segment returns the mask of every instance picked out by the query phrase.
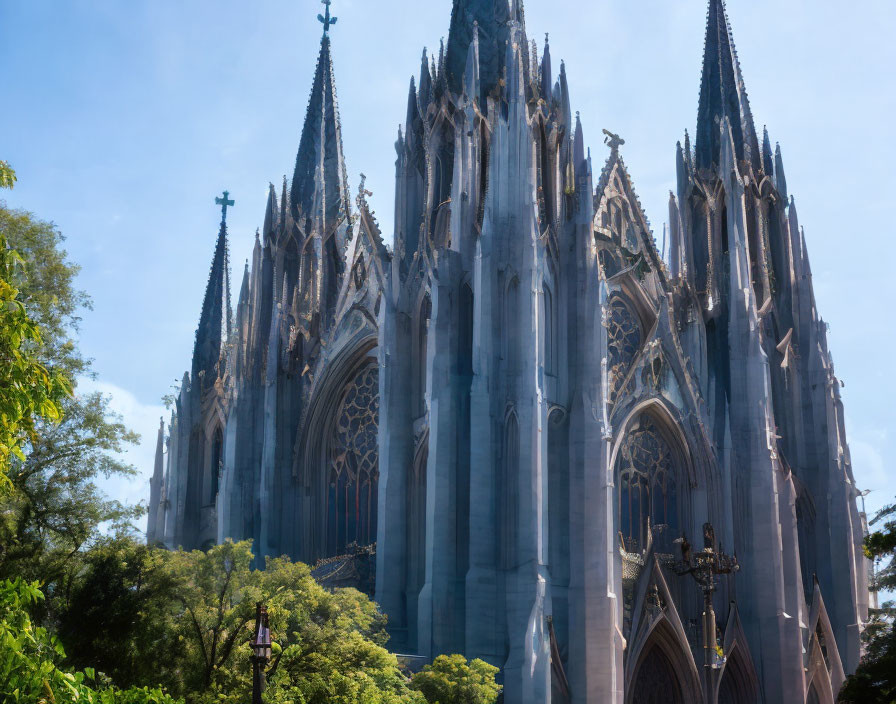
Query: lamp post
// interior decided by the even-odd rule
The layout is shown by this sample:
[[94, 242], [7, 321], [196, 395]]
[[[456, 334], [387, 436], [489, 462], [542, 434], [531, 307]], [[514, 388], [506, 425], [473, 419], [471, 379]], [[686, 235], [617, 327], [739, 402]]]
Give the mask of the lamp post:
[[716, 587], [716, 575], [738, 572], [739, 568], [736, 556], [726, 554], [720, 549], [716, 552], [714, 530], [710, 523], [703, 524], [704, 549], [692, 555], [690, 543], [683, 537], [677, 540], [681, 547], [682, 560], [669, 563], [670, 568], [679, 576], [690, 574], [702, 590], [704, 598], [704, 610], [702, 615], [704, 662], [704, 704], [712, 704], [713, 670], [721, 667], [725, 660], [717, 660], [716, 647], [716, 621], [713, 606], [713, 597]]
[[252, 704], [263, 704], [262, 694], [265, 688], [265, 669], [271, 658], [272, 649], [267, 609], [261, 601], [256, 604], [256, 620], [254, 634], [251, 641], [252, 651], [250, 658], [253, 668], [253, 687]]

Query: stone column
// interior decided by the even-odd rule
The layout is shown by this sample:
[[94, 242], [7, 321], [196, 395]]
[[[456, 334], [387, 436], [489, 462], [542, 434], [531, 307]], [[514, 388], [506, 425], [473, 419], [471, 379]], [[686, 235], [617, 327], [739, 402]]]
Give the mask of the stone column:
[[392, 638], [390, 647], [402, 651], [408, 644], [407, 583], [407, 476], [413, 461], [413, 424], [410, 413], [411, 347], [410, 318], [398, 310], [391, 291], [386, 291], [381, 300], [382, 310], [380, 315], [378, 352], [380, 408], [378, 436], [379, 454], [378, 513], [376, 567], [376, 601], [389, 618], [388, 628]]
[[430, 429], [426, 492], [426, 555], [425, 582], [418, 600], [418, 649], [421, 654], [432, 656], [461, 650], [463, 646], [462, 630], [465, 620], [462, 611], [463, 594], [457, 589], [456, 566], [456, 489], [457, 427], [456, 358], [457, 342], [456, 307], [460, 277], [460, 257], [458, 252], [441, 250], [437, 253], [432, 285], [432, 311], [427, 344], [427, 396], [429, 403]]
[[489, 237], [485, 233], [476, 245], [473, 276], [474, 304], [473, 378], [471, 393], [470, 529], [469, 568], [466, 577], [466, 634], [465, 653], [469, 658], [478, 657], [498, 667], [503, 665], [503, 643], [498, 640], [496, 611], [498, 578], [496, 567], [496, 520], [495, 473], [498, 443], [491, 411], [489, 381], [492, 377], [493, 344], [494, 315], [499, 315], [500, 305], [495, 296], [494, 266]]

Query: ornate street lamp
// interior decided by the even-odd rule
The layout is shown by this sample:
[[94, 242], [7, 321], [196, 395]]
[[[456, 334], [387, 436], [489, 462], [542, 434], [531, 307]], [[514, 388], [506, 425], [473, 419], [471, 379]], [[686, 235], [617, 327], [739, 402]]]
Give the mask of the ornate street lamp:
[[668, 565], [678, 576], [691, 575], [703, 591], [704, 601], [704, 610], [702, 615], [703, 633], [705, 702], [712, 701], [713, 670], [718, 670], [724, 663], [724, 658], [717, 656], [716, 621], [713, 606], [713, 595], [716, 590], [716, 575], [736, 573], [739, 569], [736, 556], [726, 554], [720, 549], [716, 552], [714, 530], [710, 523], [703, 524], [704, 549], [692, 555], [691, 547], [685, 536], [675, 541], [680, 544], [682, 556], [681, 561], [668, 561]]
[[253, 689], [252, 704], [263, 704], [262, 695], [264, 691], [266, 682], [266, 667], [271, 658], [272, 648], [267, 609], [261, 601], [256, 604], [256, 620], [254, 634], [251, 641], [252, 653], [250, 658], [253, 668]]

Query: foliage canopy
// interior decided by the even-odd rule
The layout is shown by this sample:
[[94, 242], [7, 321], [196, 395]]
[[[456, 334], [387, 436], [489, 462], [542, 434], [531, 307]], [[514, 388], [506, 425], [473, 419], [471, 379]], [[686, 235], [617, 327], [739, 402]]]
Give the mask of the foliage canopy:
[[32, 622], [28, 611], [44, 597], [37, 584], [18, 579], [0, 581], [0, 701], [46, 704], [177, 704], [175, 700], [158, 688], [136, 687], [123, 691], [99, 682], [100, 678], [93, 669], [71, 672], [60, 667], [66, 653], [58, 638]]
[[[896, 701], [896, 626], [896, 609], [893, 602], [886, 602], [878, 609], [872, 609], [871, 617], [865, 628], [863, 637], [865, 641], [865, 655], [855, 673], [848, 677], [839, 695], [839, 701], [848, 704], [889, 704]], [[875, 583], [871, 585], [872, 591], [896, 591], [896, 504], [892, 504], [879, 511], [869, 524], [875, 525], [883, 521], [882, 528], [868, 535], [864, 545], [865, 555], [878, 566]]]
[[166, 551], [141, 545], [127, 538], [113, 538], [91, 550], [60, 619], [60, 635], [69, 649], [69, 664], [75, 668], [93, 664], [121, 688], [153, 682], [193, 704], [246, 702], [251, 691], [250, 647], [257, 601], [266, 603], [275, 646], [264, 699], [271, 704], [299, 703], [306, 704], [422, 704], [426, 702], [491, 704], [500, 690], [494, 682], [496, 669], [479, 660], [469, 664], [460, 656], [437, 661], [430, 670], [410, 681], [402, 671], [395, 655], [386, 650], [385, 618], [372, 601], [354, 589], [325, 590], [312, 578], [309, 567], [282, 557], [268, 559], [264, 570], [252, 570], [251, 542], [226, 542], [203, 552]]
[[[119, 453], [138, 438], [109, 410], [109, 400], [99, 394], [76, 393], [58, 398], [55, 417], [33, 419], [21, 454], [7, 462], [8, 491], [0, 497], [0, 578], [19, 575], [44, 582], [46, 594], [51, 597], [78, 567], [82, 548], [99, 538], [101, 525], [124, 528], [140, 515], [142, 509], [109, 500], [96, 485], [99, 478], [135, 475], [134, 469], [119, 459]], [[77, 332], [81, 311], [90, 307], [90, 298], [74, 286], [79, 267], [68, 260], [63, 236], [53, 224], [0, 204], [0, 231], [26, 264], [9, 272], [9, 281], [15, 286], [17, 299], [42, 335], [29, 341], [29, 352], [51, 378], [72, 380], [90, 375], [90, 362], [81, 355], [73, 339]], [[56, 601], [52, 597], [44, 607], [52, 612]]]

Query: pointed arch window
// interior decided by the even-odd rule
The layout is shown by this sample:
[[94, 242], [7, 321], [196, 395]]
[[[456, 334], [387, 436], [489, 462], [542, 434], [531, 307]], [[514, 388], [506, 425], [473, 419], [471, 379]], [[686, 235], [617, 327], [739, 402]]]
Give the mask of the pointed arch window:
[[518, 531], [519, 469], [519, 428], [516, 414], [512, 412], [508, 415], [505, 425], [501, 482], [498, 493], [500, 500], [498, 515], [499, 565], [505, 569], [514, 568], [516, 561], [516, 542]]
[[544, 331], [544, 365], [546, 374], [555, 374], [556, 343], [555, 320], [553, 296], [550, 288], [546, 282], [543, 285], [543, 309]]
[[637, 422], [628, 432], [620, 448], [617, 463], [617, 472], [619, 529], [626, 551], [639, 552], [646, 547], [648, 523], [652, 526], [655, 540], [662, 540], [662, 548], [667, 551], [679, 531], [678, 477], [673, 449], [649, 413], [641, 413]]
[[610, 405], [615, 405], [628, 373], [637, 354], [642, 345], [643, 337], [641, 326], [637, 318], [628, 305], [619, 295], [611, 298], [607, 306], [608, 364], [608, 392]]
[[426, 402], [425, 398], [427, 381], [428, 333], [432, 310], [431, 296], [427, 292], [423, 297], [419, 309], [417, 324], [416, 384], [417, 412], [418, 416], [422, 416], [426, 411]]
[[330, 555], [343, 554], [349, 544], [367, 545], [376, 541], [376, 528], [378, 467], [377, 437], [378, 431], [378, 370], [375, 362], [370, 362], [356, 373], [346, 386], [332, 427], [329, 445], [329, 455], [327, 516], [328, 550]]
[[223, 435], [221, 427], [219, 425], [213, 433], [211, 442], [209, 448], [209, 459], [206, 470], [206, 476], [203, 483], [205, 488], [204, 505], [214, 505], [218, 494], [220, 475], [223, 463]]

